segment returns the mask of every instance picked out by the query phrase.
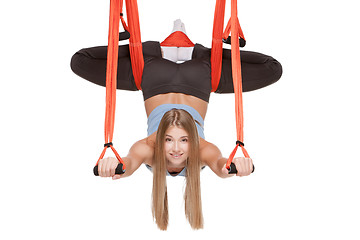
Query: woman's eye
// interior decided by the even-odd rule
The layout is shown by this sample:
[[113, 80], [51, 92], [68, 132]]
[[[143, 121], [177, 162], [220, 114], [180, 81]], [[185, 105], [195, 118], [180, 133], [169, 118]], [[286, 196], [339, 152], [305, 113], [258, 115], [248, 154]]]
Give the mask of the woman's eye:
[[172, 140], [170, 138], [166, 138], [165, 141], [168, 142]]
[[182, 142], [187, 142], [189, 140], [187, 139], [182, 139]]

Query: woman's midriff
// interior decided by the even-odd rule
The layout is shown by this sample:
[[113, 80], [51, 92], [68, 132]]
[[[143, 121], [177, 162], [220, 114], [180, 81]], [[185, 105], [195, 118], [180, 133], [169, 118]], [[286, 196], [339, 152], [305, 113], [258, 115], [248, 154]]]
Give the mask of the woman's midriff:
[[206, 115], [208, 104], [208, 102], [193, 96], [180, 93], [167, 93], [165, 94], [160, 94], [147, 99], [144, 103], [147, 116], [148, 117], [153, 110], [158, 106], [164, 104], [182, 104], [187, 105], [193, 108], [197, 111], [199, 112], [199, 113], [204, 120]]

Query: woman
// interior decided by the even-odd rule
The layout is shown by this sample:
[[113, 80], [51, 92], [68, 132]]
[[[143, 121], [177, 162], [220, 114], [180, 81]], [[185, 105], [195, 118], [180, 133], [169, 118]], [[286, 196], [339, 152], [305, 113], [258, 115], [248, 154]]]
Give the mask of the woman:
[[[126, 166], [126, 170], [124, 174], [120, 175], [115, 175], [115, 170], [119, 161], [115, 158], [107, 158], [100, 160], [98, 166], [100, 177], [111, 177], [115, 180], [132, 175], [142, 164], [153, 170], [153, 215], [159, 228], [166, 231], [168, 221], [166, 179], [166, 175], [179, 176], [186, 176], [186, 188], [184, 196], [185, 202], [185, 213], [188, 220], [194, 229], [202, 228], [203, 224], [201, 205], [200, 180], [200, 171], [203, 167], [207, 166], [220, 177], [224, 178], [234, 176], [234, 174], [228, 174], [226, 167], [227, 158], [222, 157], [220, 150], [213, 144], [207, 142], [204, 138], [202, 124], [206, 114], [207, 103], [192, 96], [178, 93], [168, 93], [153, 97], [145, 101], [145, 105], [147, 112], [151, 112], [148, 118], [149, 128], [148, 133], [151, 133], [148, 137], [137, 142], [132, 146], [127, 156], [122, 158]], [[237, 176], [247, 176], [252, 172], [253, 168], [252, 159], [240, 157], [234, 158], [233, 162], [238, 170]], [[161, 119], [160, 123], [156, 123], [156, 115], [161, 113], [166, 111]], [[157, 130], [152, 133], [152, 127], [158, 125]], [[171, 110], [167, 111], [168, 108], [172, 108]], [[168, 104], [169, 102], [177, 104]]]
[[[148, 119], [148, 137], [137, 142], [131, 147], [127, 156], [122, 158], [126, 166], [126, 172], [121, 175], [115, 175], [115, 170], [119, 161], [115, 158], [106, 158], [99, 160], [98, 169], [100, 177], [110, 177], [114, 180], [130, 176], [143, 164], [153, 171], [153, 215], [159, 228], [165, 231], [168, 221], [166, 179], [166, 175], [186, 176], [185, 205], [185, 213], [193, 229], [202, 228], [203, 224], [201, 205], [200, 180], [200, 169], [207, 166], [217, 175], [223, 178], [232, 176], [225, 167], [227, 160], [215, 145], [205, 140], [203, 125], [206, 114], [211, 90], [210, 61], [210, 50], [198, 44], [181, 50], [187, 54], [181, 54], [180, 49], [161, 47], [158, 42], [144, 42], [143, 46], [144, 60], [144, 68], [141, 85], [144, 97], [145, 108]], [[251, 52], [242, 52], [243, 90], [248, 91], [266, 86], [277, 81], [281, 75], [281, 65], [274, 59], [268, 56]], [[106, 47], [96, 47], [81, 50], [74, 55], [71, 62], [71, 68], [78, 75], [94, 83], [105, 86]], [[129, 56], [129, 50], [127, 46], [119, 46], [118, 75], [117, 88], [127, 90], [137, 90], [132, 74]], [[217, 93], [229, 93], [233, 92], [230, 58], [230, 50], [224, 50], [222, 73]], [[233, 160], [238, 172], [236, 176], [248, 176], [253, 170], [252, 159], [240, 157]], [[190, 59], [178, 58], [182, 55], [188, 55]], [[186, 60], [181, 64], [173, 63], [179, 60]]]

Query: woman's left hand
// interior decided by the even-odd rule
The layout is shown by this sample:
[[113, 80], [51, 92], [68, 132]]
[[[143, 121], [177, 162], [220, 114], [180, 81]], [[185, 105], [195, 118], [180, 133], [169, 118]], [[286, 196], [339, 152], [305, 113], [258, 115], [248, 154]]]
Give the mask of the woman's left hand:
[[[251, 158], [239, 157], [233, 159], [232, 163], [234, 163], [236, 167], [237, 171], [236, 177], [237, 176], [241, 176], [239, 177], [247, 176], [251, 174], [253, 170], [253, 162]], [[228, 171], [226, 168], [226, 163], [223, 168], [223, 172], [226, 173], [224, 172], [228, 173]]]

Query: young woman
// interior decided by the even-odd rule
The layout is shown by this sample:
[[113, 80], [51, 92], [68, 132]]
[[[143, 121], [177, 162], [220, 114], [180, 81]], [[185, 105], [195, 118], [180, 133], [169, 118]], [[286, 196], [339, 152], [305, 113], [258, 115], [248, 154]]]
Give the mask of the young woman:
[[[153, 182], [152, 207], [153, 215], [159, 228], [165, 231], [168, 223], [166, 175], [186, 176], [185, 205], [186, 216], [193, 229], [202, 228], [203, 224], [201, 205], [200, 180], [200, 170], [207, 165], [216, 175], [223, 178], [232, 176], [225, 167], [227, 160], [215, 145], [205, 140], [203, 127], [208, 105], [211, 89], [210, 49], [197, 44], [192, 47], [180, 48], [169, 48], [163, 47], [157, 42], [143, 42], [144, 66], [141, 86], [144, 98], [145, 109], [148, 119], [148, 137], [137, 142], [131, 147], [127, 156], [122, 158], [127, 168], [123, 175], [115, 175], [115, 170], [119, 161], [113, 157], [101, 159], [98, 164], [98, 172], [101, 177], [110, 177], [114, 180], [130, 176], [143, 164], [153, 171]], [[282, 71], [280, 63], [271, 57], [258, 53], [243, 51], [241, 55], [243, 82], [243, 91], [250, 91], [264, 87], [275, 82], [280, 78]], [[79, 50], [72, 58], [71, 68], [78, 75], [94, 83], [105, 86], [105, 82], [107, 47], [96, 47]], [[137, 90], [132, 73], [128, 46], [124, 45], [119, 47], [117, 87], [124, 90]], [[221, 79], [216, 93], [233, 93], [233, 87], [231, 69], [230, 50], [224, 50]], [[253, 164], [250, 158], [238, 157], [233, 160], [238, 172], [236, 175], [241, 177], [249, 175], [253, 170]], [[180, 64], [175, 63], [179, 60], [184, 61]], [[184, 26], [180, 22], [182, 32]]]
[[[159, 228], [163, 230], [167, 228], [168, 219], [167, 202], [166, 177], [168, 175], [186, 177], [186, 188], [184, 196], [185, 202], [185, 213], [189, 222], [194, 229], [202, 228], [203, 223], [201, 203], [200, 180], [200, 171], [203, 167], [207, 166], [220, 177], [224, 178], [232, 176], [225, 167], [227, 158], [222, 157], [220, 150], [213, 144], [207, 142], [204, 138], [203, 119], [205, 118], [207, 103], [192, 96], [178, 93], [168, 93], [153, 97], [145, 101], [145, 107], [150, 114], [148, 116], [148, 137], [137, 142], [132, 146], [127, 156], [122, 158], [126, 166], [126, 170], [124, 174], [120, 175], [115, 175], [115, 170], [119, 161], [115, 158], [105, 158], [99, 161], [98, 168], [100, 177], [112, 177], [113, 180], [130, 176], [143, 164], [153, 171], [153, 192], [152, 196], [153, 202], [153, 215]], [[240, 157], [234, 158], [233, 162], [238, 170], [237, 176], [247, 176], [252, 172], [253, 168], [252, 159]]]

